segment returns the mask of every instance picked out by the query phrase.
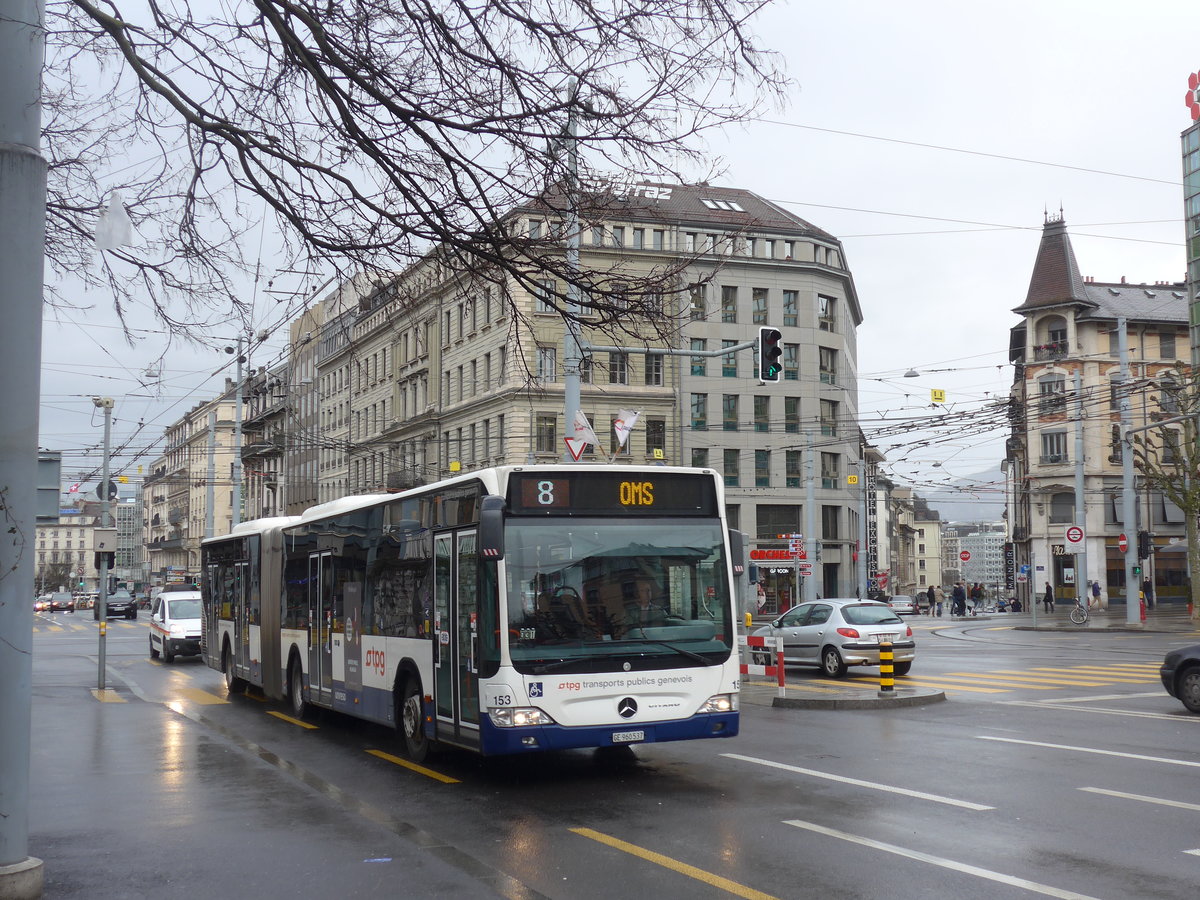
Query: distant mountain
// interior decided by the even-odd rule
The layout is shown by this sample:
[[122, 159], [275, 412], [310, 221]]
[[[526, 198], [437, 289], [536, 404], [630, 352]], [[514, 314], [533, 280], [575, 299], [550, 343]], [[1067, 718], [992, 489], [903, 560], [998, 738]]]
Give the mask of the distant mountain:
[[930, 509], [935, 510], [943, 521], [954, 523], [993, 522], [1001, 521], [1004, 510], [1004, 493], [1005, 477], [998, 465], [994, 468], [955, 481], [944, 487], [938, 488], [920, 487], [913, 490], [926, 501]]

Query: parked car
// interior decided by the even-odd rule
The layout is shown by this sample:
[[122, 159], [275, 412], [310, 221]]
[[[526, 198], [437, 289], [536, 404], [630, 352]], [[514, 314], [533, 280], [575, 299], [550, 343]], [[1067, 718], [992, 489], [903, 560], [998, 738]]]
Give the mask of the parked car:
[[1160, 669], [1160, 676], [1167, 693], [1178, 700], [1192, 713], [1200, 713], [1200, 644], [1188, 646], [1168, 652]]
[[[127, 619], [137, 619], [137, 608], [133, 598], [128, 591], [118, 590], [106, 598], [106, 617], [121, 616]], [[98, 621], [100, 613], [98, 601], [93, 608], [93, 618]]]
[[164, 592], [155, 598], [150, 620], [149, 651], [151, 658], [157, 658], [161, 655], [164, 662], [171, 663], [176, 655], [196, 655], [200, 654], [201, 628], [201, 593], [197, 590]]
[[[848, 598], [832, 598], [803, 603], [789, 610], [770, 624], [756, 629], [752, 635], [773, 638], [782, 636], [785, 664], [817, 666], [829, 677], [843, 677], [849, 665], [879, 665], [879, 642], [890, 639], [894, 654], [894, 674], [900, 677], [909, 673], [915, 654], [915, 642], [911, 628], [885, 603]], [[766, 664], [769, 656], [767, 652], [755, 650], [756, 661]]]
[[891, 597], [887, 601], [887, 605], [898, 614], [915, 614], [919, 611], [915, 600], [912, 596], [902, 595], [896, 595]]
[[50, 612], [62, 611], [75, 612], [75, 603], [73, 595], [69, 592], [55, 592], [50, 595]]

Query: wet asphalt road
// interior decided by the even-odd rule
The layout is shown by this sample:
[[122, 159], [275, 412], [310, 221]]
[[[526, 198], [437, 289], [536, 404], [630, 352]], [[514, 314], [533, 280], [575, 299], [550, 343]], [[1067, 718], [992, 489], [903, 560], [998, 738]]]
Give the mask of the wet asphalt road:
[[[997, 621], [940, 626], [916, 619], [919, 657], [911, 678], [947, 690], [948, 702], [910, 709], [838, 711], [780, 709], [744, 702], [741, 735], [735, 739], [642, 746], [622, 757], [575, 752], [529, 758], [488, 760], [446, 752], [416, 771], [403, 765], [397, 744], [388, 731], [327, 712], [295, 725], [278, 704], [226, 694], [221, 676], [193, 658], [167, 665], [148, 659], [145, 621], [109, 623], [109, 703], [95, 699], [97, 626], [88, 616], [38, 616], [34, 665], [34, 755], [31, 853], [46, 860], [47, 897], [437, 897], [668, 898], [1193, 897], [1200, 872], [1200, 724], [1162, 691], [1154, 671], [1166, 647], [1200, 640], [1200, 636], [1017, 632]], [[817, 676], [793, 669], [791, 680], [812, 686]], [[847, 682], [873, 691], [864, 671]]]

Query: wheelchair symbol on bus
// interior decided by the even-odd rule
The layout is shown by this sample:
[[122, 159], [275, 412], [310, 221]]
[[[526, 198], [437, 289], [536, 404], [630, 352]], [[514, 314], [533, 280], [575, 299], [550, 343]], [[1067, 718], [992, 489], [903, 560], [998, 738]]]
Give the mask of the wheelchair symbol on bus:
[[543, 682], [532, 682], [528, 684], [528, 694], [530, 698], [539, 698], [543, 696]]

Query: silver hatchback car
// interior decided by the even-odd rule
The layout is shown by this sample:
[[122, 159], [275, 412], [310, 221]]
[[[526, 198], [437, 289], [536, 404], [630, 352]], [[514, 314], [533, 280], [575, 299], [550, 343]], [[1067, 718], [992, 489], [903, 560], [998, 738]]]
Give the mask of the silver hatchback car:
[[[894, 654], [894, 674], [901, 677], [909, 672], [915, 655], [915, 645], [912, 629], [885, 603], [848, 598], [830, 598], [803, 603], [789, 610], [770, 624], [757, 629], [751, 634], [771, 639], [782, 636], [785, 664], [817, 666], [829, 677], [843, 677], [849, 665], [879, 665], [879, 643], [891, 640]], [[768, 663], [768, 653], [756, 649], [754, 653], [757, 662]]]

